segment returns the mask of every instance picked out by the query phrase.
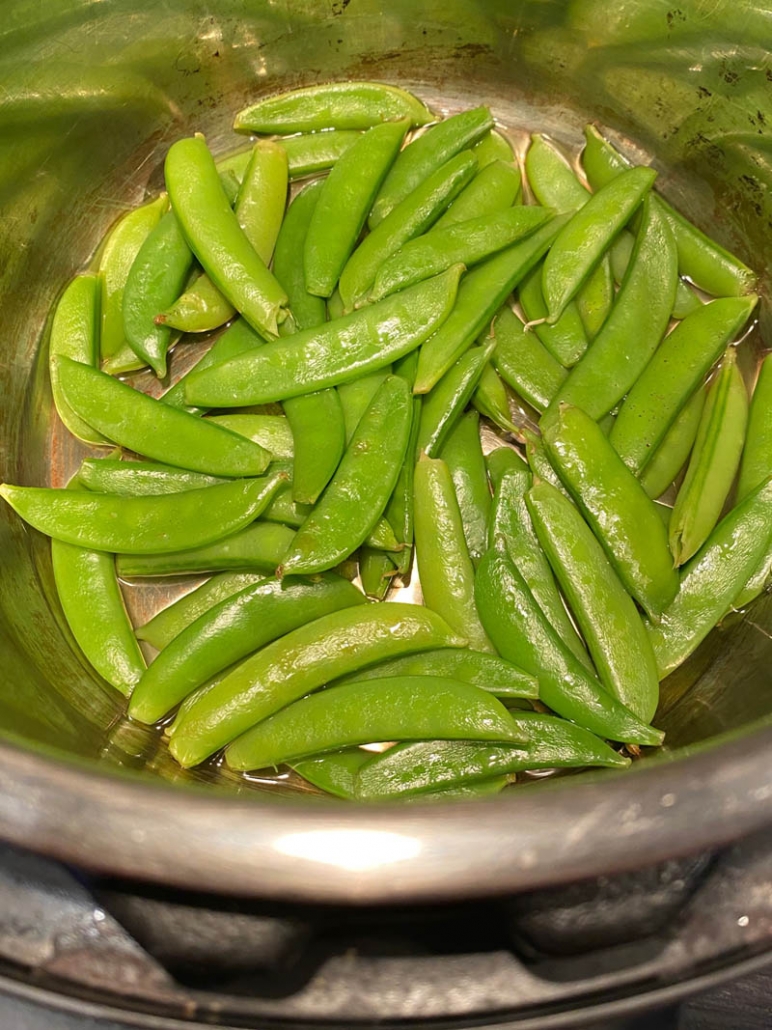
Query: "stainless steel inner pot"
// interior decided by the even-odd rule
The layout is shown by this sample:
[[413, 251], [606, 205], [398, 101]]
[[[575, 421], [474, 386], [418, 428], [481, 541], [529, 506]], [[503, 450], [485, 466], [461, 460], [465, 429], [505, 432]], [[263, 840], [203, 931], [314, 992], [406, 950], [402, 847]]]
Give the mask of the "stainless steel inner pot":
[[[115, 217], [162, 183], [162, 156], [173, 139], [202, 130], [216, 153], [239, 145], [230, 128], [235, 111], [264, 92], [328, 79], [373, 78], [412, 87], [440, 112], [486, 102], [518, 146], [538, 127], [575, 153], [584, 123], [592, 119], [633, 156], [652, 161], [660, 171], [659, 188], [678, 208], [760, 271], [768, 290], [772, 223], [772, 57], [760, 41], [772, 39], [768, 7], [688, 0], [675, 10], [661, 0], [621, 0], [611, 8], [602, 0], [225, 0], [210, 4], [195, 0], [50, 0], [44, 5], [6, 0], [0, 36], [0, 293], [5, 355], [0, 363], [0, 477], [19, 484], [60, 483], [75, 456], [52, 418], [44, 342], [47, 313], [66, 280], [87, 262]], [[89, 671], [70, 639], [53, 588], [48, 540], [29, 530], [4, 505], [0, 512], [0, 837], [90, 868], [203, 889], [309, 900], [373, 901], [511, 890], [624, 869], [718, 844], [771, 821], [772, 598], [768, 595], [726, 622], [664, 686], [657, 724], [667, 731], [667, 749], [624, 774], [586, 774], [510, 790], [494, 801], [449, 806], [357, 807], [333, 803], [282, 785], [229, 780], [215, 767], [183, 774], [150, 735], [125, 722], [121, 700]], [[757, 331], [745, 351], [750, 376], [770, 314], [764, 302]], [[128, 592], [130, 605], [157, 606], [163, 598]]]

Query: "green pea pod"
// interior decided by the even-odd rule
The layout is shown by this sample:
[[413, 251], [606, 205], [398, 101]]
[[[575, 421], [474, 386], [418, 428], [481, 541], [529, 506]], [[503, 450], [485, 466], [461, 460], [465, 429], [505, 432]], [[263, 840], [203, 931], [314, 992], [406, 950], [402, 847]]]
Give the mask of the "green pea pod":
[[51, 326], [49, 345], [49, 365], [53, 398], [59, 417], [67, 429], [80, 440], [97, 445], [107, 443], [106, 439], [73, 411], [62, 394], [59, 383], [57, 358], [61, 355], [92, 366], [97, 366], [99, 354], [99, 306], [102, 287], [99, 276], [85, 273], [76, 277], [69, 283], [57, 304]]
[[176, 548], [202, 546], [236, 532], [257, 517], [281, 482], [278, 475], [261, 479], [230, 482], [168, 496], [155, 495], [130, 497], [77, 490], [70, 491], [3, 484], [0, 493], [24, 520], [45, 534], [75, 545], [101, 551], [133, 551], [146, 554], [162, 553]]
[[331, 295], [358, 240], [375, 197], [398, 153], [410, 123], [406, 119], [398, 122], [387, 122], [370, 128], [338, 161], [324, 182], [309, 224], [304, 245], [304, 267], [307, 290], [318, 296], [327, 297]]
[[290, 481], [275, 494], [272, 500], [261, 516], [264, 521], [277, 522], [295, 529], [301, 525], [311, 510], [311, 506], [294, 502], [292, 495], [292, 484], [290, 475]]
[[468, 684], [436, 677], [397, 677], [392, 679], [346, 684], [298, 701], [257, 725], [226, 747], [226, 761], [231, 769], [246, 770], [277, 766], [290, 760], [377, 740], [405, 739], [412, 740], [433, 736], [439, 739], [474, 739], [498, 741], [520, 741], [528, 739], [526, 731], [517, 725], [502, 704], [488, 693]]
[[576, 297], [577, 310], [589, 341], [593, 341], [604, 326], [615, 299], [614, 285], [609, 256], [607, 253], [590, 275]]
[[425, 125], [433, 120], [432, 112], [414, 96], [399, 88], [379, 83], [351, 80], [303, 87], [265, 98], [238, 113], [233, 123], [236, 132], [272, 134], [288, 134], [298, 132], [314, 132], [324, 129], [365, 129], [384, 121], [408, 118], [413, 126]]
[[515, 159], [513, 148], [509, 141], [502, 134], [492, 129], [482, 137], [472, 148], [474, 153], [478, 160], [478, 164], [481, 170], [496, 161], [500, 161], [511, 164]]
[[420, 803], [424, 804], [474, 800], [498, 794], [513, 781], [510, 776], [500, 776], [452, 787], [448, 787], [417, 796], [403, 799], [404, 804]]
[[146, 623], [136, 629], [135, 633], [138, 639], [146, 641], [158, 650], [162, 650], [185, 629], [221, 601], [263, 581], [264, 577], [261, 573], [248, 573], [224, 573], [214, 576], [164, 609]]
[[327, 302], [327, 314], [328, 320], [333, 321], [343, 317], [346, 313], [339, 289], [336, 289]]
[[62, 357], [58, 359], [58, 375], [61, 391], [67, 402], [78, 415], [113, 442], [136, 452], [184, 468], [216, 475], [231, 476], [258, 475], [264, 471], [270, 459], [269, 453], [260, 446], [210, 422], [204, 421], [139, 392], [92, 367]]
[[742, 610], [766, 589], [772, 575], [772, 542], [770, 542], [760, 562], [743, 587], [735, 597], [729, 610]]
[[625, 395], [642, 373], [665, 334], [674, 302], [677, 277], [677, 257], [672, 234], [658, 210], [646, 198], [644, 202], [643, 215], [624, 280], [610, 314], [596, 339], [553, 399], [553, 407], [562, 402], [576, 405], [596, 420], [608, 413]]
[[221, 186], [214, 161], [202, 137], [195, 137], [176, 141], [167, 153], [165, 164], [166, 183], [173, 209], [190, 247], [215, 285], [251, 325], [259, 332], [276, 337], [279, 322], [284, 318], [287, 295], [259, 257], [242, 230]]
[[227, 480], [154, 462], [128, 461], [112, 458], [87, 458], [82, 462], [77, 475], [79, 484], [89, 490], [104, 493], [118, 494], [122, 496], [146, 496], [182, 492], [227, 482]]
[[162, 718], [197, 688], [225, 669], [274, 640], [309, 622], [335, 611], [365, 603], [363, 594], [345, 579], [330, 573], [312, 582], [281, 583], [274, 578], [265, 580], [221, 601], [186, 628], [160, 653], [145, 672], [134, 691], [129, 708], [129, 717], [151, 724]]
[[720, 620], [761, 562], [769, 547], [772, 521], [772, 479], [767, 479], [721, 520], [700, 550], [683, 568], [678, 594], [664, 613], [659, 625], [647, 627], [657, 661], [661, 679], [682, 664]]
[[550, 354], [566, 368], [574, 366], [580, 359], [587, 349], [589, 342], [576, 302], [569, 303], [561, 316], [553, 326], [546, 322], [548, 311], [542, 288], [542, 266], [538, 265], [524, 278], [519, 287], [518, 296], [524, 313], [529, 323], [529, 331], [533, 331]]
[[537, 769], [601, 766], [623, 768], [629, 766], [630, 760], [614, 750], [593, 734], [579, 726], [553, 716], [531, 713], [511, 713], [516, 721], [530, 732], [530, 742], [521, 746], [433, 740], [399, 744], [380, 754], [367, 756], [357, 767], [353, 780], [355, 795], [360, 800], [413, 796], [445, 787], [476, 782], [494, 775]]
[[312, 785], [333, 796], [347, 800], [353, 800], [355, 796], [355, 775], [361, 765], [371, 757], [371, 753], [361, 748], [355, 748], [349, 750], [334, 752], [292, 762], [291, 767], [295, 772]]
[[705, 401], [705, 389], [700, 387], [692, 396], [675, 419], [639, 477], [641, 484], [650, 498], [659, 498], [673, 482], [687, 461], [695, 441]]
[[453, 481], [461, 515], [467, 546], [472, 563], [476, 566], [487, 547], [487, 527], [491, 501], [486, 468], [479, 435], [479, 414], [471, 410], [459, 419], [441, 449], [440, 456], [448, 465]]
[[403, 200], [380, 225], [366, 237], [350, 257], [340, 277], [339, 290], [346, 312], [365, 304], [381, 266], [407, 242], [425, 232], [474, 175], [477, 161], [469, 151], [464, 151], [440, 167]]
[[421, 349], [414, 393], [427, 393], [489, 325], [492, 319], [513, 289], [538, 262], [557, 234], [562, 223], [560, 215], [522, 241], [488, 259], [465, 276], [459, 289], [455, 307], [450, 315]]
[[495, 125], [488, 107], [479, 107], [465, 111], [439, 122], [424, 134], [414, 140], [402, 151], [382, 186], [372, 208], [368, 222], [370, 229], [374, 229], [410, 194], [445, 163], [481, 139]]
[[591, 197], [561, 231], [550, 250], [543, 267], [542, 287], [548, 310], [547, 322], [554, 324], [577, 293], [614, 239], [624, 226], [650, 189], [657, 173], [647, 168], [634, 168], [613, 180]]
[[395, 485], [407, 446], [411, 419], [411, 399], [407, 385], [401, 377], [391, 376], [384, 381], [364, 415], [326, 491], [299, 530], [288, 553], [283, 560], [278, 575], [315, 573], [333, 567], [359, 547], [366, 539], [382, 514]]
[[131, 553], [119, 554], [117, 558], [118, 575], [123, 578], [140, 577], [151, 577], [229, 571], [257, 570], [263, 573], [273, 573], [294, 537], [294, 531], [282, 524], [257, 522], [212, 544], [163, 554], [152, 555]]
[[520, 190], [521, 178], [519, 170], [509, 163], [497, 159], [487, 165], [481, 164], [478, 150], [473, 147], [472, 152], [478, 160], [479, 171], [433, 226], [432, 231], [444, 230], [457, 223], [493, 214], [508, 209], [516, 200]]
[[737, 366], [735, 349], [729, 347], [709, 388], [690, 461], [684, 479], [677, 496], [669, 526], [669, 541], [675, 564], [680, 566], [696, 552], [708, 537], [718, 520], [740, 463], [748, 417], [749, 402], [746, 388]]
[[410, 652], [465, 645], [440, 617], [427, 609], [415, 605], [389, 603], [351, 608], [333, 613], [297, 629], [267, 646], [242, 663], [180, 716], [171, 727], [170, 751], [180, 764], [186, 767], [198, 763], [275, 712], [336, 678], [380, 660]]
[[102, 365], [102, 370], [107, 373], [114, 376], [121, 376], [136, 371], [145, 369], [148, 367], [144, 360], [138, 357], [128, 344], [124, 342], [116, 353], [110, 357], [103, 360]]
[[156, 314], [155, 321], [159, 327], [173, 328], [185, 333], [201, 333], [211, 331], [221, 326], [235, 315], [235, 308], [222, 294], [206, 274], [201, 274], [191, 286], [160, 314]]
[[752, 297], [719, 299], [704, 305], [683, 320], [665, 339], [631, 390], [621, 407], [609, 439], [626, 464], [636, 473], [640, 473], [683, 407], [727, 345], [741, 331], [758, 299]]
[[131, 348], [144, 363], [149, 364], [160, 379], [166, 376], [166, 356], [172, 337], [170, 328], [156, 323], [155, 317], [179, 296], [189, 275], [193, 262], [193, 256], [174, 212], [168, 211], [146, 237], [133, 263], [126, 281], [123, 298], [123, 322], [125, 338]]
[[495, 655], [465, 648], [447, 648], [434, 651], [427, 651], [388, 660], [340, 679], [336, 686], [354, 680], [361, 681], [396, 676], [432, 676], [445, 677], [474, 685], [491, 693], [498, 698], [513, 701], [538, 698], [538, 681], [524, 671]]
[[503, 546], [525, 582], [531, 594], [551, 626], [563, 643], [586, 668], [592, 671], [592, 665], [584, 646], [567, 612], [565, 605], [556, 585], [554, 575], [536, 534], [526, 498], [534, 480], [528, 468], [512, 468], [503, 474], [496, 486], [488, 527], [489, 546]]
[[491, 341], [482, 347], [473, 347], [462, 356], [425, 398], [421, 407], [420, 425], [414, 454], [423, 452], [431, 459], [439, 454], [445, 441], [475, 390], [485, 367], [495, 346], [495, 342]]
[[542, 208], [518, 206], [470, 220], [451, 224], [446, 229], [436, 229], [405, 244], [381, 266], [370, 295], [370, 300], [377, 300], [444, 270], [456, 263], [472, 266], [530, 234], [551, 217], [551, 211]]
[[742, 500], [772, 473], [772, 355], [767, 355], [761, 365], [753, 394], [748, 422], [747, 437], [743, 451], [737, 488], [737, 501]]
[[188, 403], [227, 406], [267, 403], [313, 392], [321, 388], [336, 385], [385, 367], [417, 347], [447, 318], [455, 302], [461, 266], [457, 266], [444, 273], [369, 307], [317, 328], [305, 330], [289, 338], [269, 343], [199, 373], [196, 369], [186, 379], [185, 395]]
[[[414, 517], [413, 489], [415, 464], [413, 457], [416, 453], [422, 403], [421, 398], [413, 397], [410, 434], [406, 454], [406, 459], [403, 463], [394, 490], [386, 508], [385, 517], [393, 528], [399, 541], [404, 544], [404, 548], [395, 558], [398, 575], [406, 577], [411, 567]], [[417, 353], [413, 352], [395, 366], [395, 374], [402, 375], [411, 389], [417, 360]], [[409, 367], [405, 367], [405, 362], [409, 362]]]
[[279, 415], [236, 413], [229, 413], [222, 415], [211, 415], [204, 420], [205, 424], [213, 424], [254, 442], [269, 452], [273, 460], [292, 460], [295, 456], [295, 436], [292, 430], [289, 418]]
[[326, 320], [325, 300], [310, 293], [307, 288], [303, 259], [303, 253], [309, 227], [324, 185], [322, 179], [310, 183], [299, 192], [290, 205], [281, 227], [276, 243], [274, 262], [274, 274], [288, 295], [290, 311], [297, 331], [322, 325]]
[[355, 130], [332, 130], [327, 132], [303, 134], [277, 140], [287, 153], [290, 178], [298, 179], [317, 174], [330, 168], [343, 156], [360, 137], [360, 132]]
[[533, 134], [525, 159], [525, 168], [528, 182], [538, 202], [544, 206], [555, 208], [558, 212], [571, 212], [586, 203], [589, 198], [589, 192], [579, 181], [565, 159], [540, 134]]
[[565, 495], [569, 496], [554, 467], [547, 452], [542, 436], [525, 428], [522, 432], [526, 442], [526, 454], [529, 467], [535, 476], [549, 483]]
[[464, 529], [451, 475], [445, 462], [422, 457], [418, 462], [415, 473], [415, 535], [416, 555], [424, 603], [443, 617], [449, 626], [468, 639], [473, 650], [491, 651], [492, 647], [480, 623], [474, 600], [474, 570], [464, 537]]
[[340, 385], [337, 390], [339, 400], [343, 414], [345, 433], [345, 444], [348, 446], [364, 413], [367, 409], [381, 386], [390, 374], [390, 369], [387, 369], [369, 374]]
[[511, 309], [505, 306], [496, 317], [493, 326], [496, 347], [493, 357], [494, 366], [501, 377], [515, 392], [539, 412], [547, 408], [566, 380], [567, 372], [541, 343], [535, 333], [527, 331], [524, 325]]
[[123, 295], [128, 276], [135, 259], [143, 243], [168, 207], [168, 199], [164, 194], [154, 200], [124, 215], [110, 232], [102, 247], [99, 262], [99, 270], [101, 278], [101, 321], [100, 352], [103, 359], [109, 359], [118, 353], [125, 344], [123, 321]]
[[622, 742], [655, 745], [662, 743], [663, 733], [639, 721], [630, 711], [605, 690], [601, 684], [565, 646], [550, 625], [511, 559], [502, 548], [494, 547], [485, 556], [478, 569], [475, 589], [478, 607], [485, 628], [501, 656], [518, 665], [539, 679], [541, 700], [558, 714], [602, 737]]
[[672, 316], [677, 319], [682, 319], [696, 310], [700, 306], [702, 302], [698, 296], [692, 291], [684, 280], [679, 278], [677, 282], [676, 297], [673, 307]]
[[638, 481], [624, 464], [595, 422], [579, 408], [562, 405], [543, 433], [549, 455], [561, 479], [578, 504], [608, 556], [625, 588], [641, 605], [651, 618], [658, 619], [678, 590], [678, 579], [667, 544], [666, 531], [654, 505]]
[[505, 432], [519, 435], [519, 430], [512, 420], [512, 415], [509, 402], [509, 397], [503, 382], [496, 371], [490, 364], [485, 364], [478, 385], [472, 396], [472, 403], [479, 413], [486, 417]]
[[650, 722], [657, 708], [659, 693], [657, 666], [643, 623], [634, 603], [623, 587], [600, 545], [576, 508], [548, 483], [540, 482], [530, 490], [526, 499], [534, 528], [587, 644], [600, 680], [606, 689], [644, 722]]
[[[756, 282], [756, 275], [734, 256], [687, 221], [659, 196], [656, 203], [664, 213], [674, 237], [678, 253], [679, 271], [697, 286], [713, 296], [724, 297], [740, 296], [753, 290]], [[630, 168], [629, 163], [604, 139], [592, 125], [585, 129], [586, 146], [582, 156], [583, 166], [593, 189], [600, 189]]]
[[378, 601], [383, 601], [389, 589], [392, 578], [396, 571], [394, 562], [388, 554], [369, 547], [363, 547], [360, 552], [359, 571], [363, 590], [366, 596]]

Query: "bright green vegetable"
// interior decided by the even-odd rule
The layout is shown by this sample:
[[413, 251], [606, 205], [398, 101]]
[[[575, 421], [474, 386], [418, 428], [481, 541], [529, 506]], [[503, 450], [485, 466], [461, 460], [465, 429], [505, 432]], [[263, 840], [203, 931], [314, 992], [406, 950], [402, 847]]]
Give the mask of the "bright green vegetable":
[[185, 470], [155, 462], [129, 461], [118, 458], [86, 458], [81, 464], [77, 477], [79, 484], [92, 491], [130, 496], [142, 496], [166, 494], [202, 488], [228, 481], [222, 478]]
[[519, 435], [519, 430], [513, 421], [506, 387], [494, 368], [488, 363], [483, 368], [479, 382], [472, 396], [472, 403], [479, 413], [487, 418], [505, 432]]
[[222, 294], [206, 274], [201, 274], [189, 288], [161, 313], [154, 317], [159, 328], [174, 328], [186, 333], [202, 333], [210, 331], [221, 326], [235, 315], [235, 308]]
[[496, 161], [504, 162], [510, 165], [515, 159], [513, 149], [509, 141], [496, 130], [491, 130], [480, 139], [472, 148], [474, 153], [478, 160], [478, 164], [481, 169], [485, 168]]
[[279, 415], [236, 413], [208, 416], [205, 421], [228, 430], [261, 446], [271, 454], [273, 460], [279, 459], [289, 461], [296, 457], [295, 435], [292, 430], [289, 418]]
[[521, 180], [520, 171], [511, 164], [497, 159], [485, 166], [481, 163], [478, 149], [474, 147], [472, 151], [478, 161], [479, 171], [453, 202], [448, 209], [434, 225], [432, 231], [440, 231], [460, 222], [493, 214], [507, 209], [515, 202], [520, 191]]
[[473, 347], [463, 355], [424, 399], [421, 409], [420, 425], [415, 450], [416, 455], [424, 453], [431, 458], [439, 454], [445, 441], [474, 392], [495, 345], [493, 340], [482, 347]]
[[737, 497], [738, 501], [745, 497], [772, 473], [772, 355], [767, 355], [762, 363], [753, 393], [748, 422], [746, 442], [743, 451], [737, 488]]
[[277, 140], [287, 153], [290, 177], [296, 179], [315, 174], [333, 167], [337, 161], [356, 141], [360, 136], [360, 132], [355, 130], [333, 130], [324, 132], [311, 133], [288, 137]]
[[440, 452], [440, 457], [448, 464], [460, 510], [467, 546], [472, 563], [476, 566], [487, 547], [487, 527], [491, 501], [486, 468], [479, 435], [479, 415], [474, 411], [470, 411], [460, 418], [446, 440]]
[[364, 413], [386, 378], [392, 373], [388, 368], [381, 371], [371, 373], [340, 385], [337, 389], [339, 401], [342, 410], [345, 430], [345, 445], [348, 446]]
[[388, 591], [396, 568], [389, 554], [365, 546], [360, 549], [359, 568], [360, 576], [364, 593], [369, 597], [377, 601], [383, 601]]
[[647, 463], [639, 479], [647, 494], [652, 498], [659, 498], [673, 482], [687, 460], [692, 449], [697, 433], [705, 401], [705, 390], [702, 386], [695, 392], [676, 418], [652, 456]]
[[571, 301], [554, 325], [548, 324], [546, 320], [548, 312], [542, 289], [542, 265], [537, 265], [522, 281], [518, 290], [518, 298], [529, 324], [529, 331], [533, 331], [537, 337], [550, 354], [566, 368], [574, 366], [586, 351], [589, 343], [576, 303]]
[[566, 380], [566, 370], [556, 361], [534, 333], [526, 330], [524, 325], [511, 309], [505, 306], [496, 317], [493, 327], [496, 345], [493, 361], [498, 373], [516, 393], [540, 412], [547, 408]]
[[501, 445], [495, 448], [485, 456], [485, 463], [495, 494], [505, 474], [511, 471], [528, 471], [528, 464], [517, 451], [508, 446]]
[[323, 298], [313, 295], [307, 288], [303, 256], [308, 230], [324, 186], [324, 180], [315, 180], [303, 188], [295, 197], [288, 209], [276, 241], [273, 273], [288, 295], [290, 313], [281, 330], [291, 322], [290, 328], [297, 331], [321, 325], [326, 321], [326, 306]]
[[355, 775], [360, 766], [371, 757], [371, 753], [360, 748], [329, 753], [291, 762], [291, 768], [302, 777], [314, 786], [334, 796], [348, 800], [354, 800]]

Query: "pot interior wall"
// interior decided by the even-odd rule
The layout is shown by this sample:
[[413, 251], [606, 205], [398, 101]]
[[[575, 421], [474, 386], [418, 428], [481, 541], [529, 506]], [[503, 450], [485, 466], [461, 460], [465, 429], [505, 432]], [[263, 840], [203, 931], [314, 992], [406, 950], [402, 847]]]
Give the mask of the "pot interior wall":
[[[51, 417], [45, 346], [46, 314], [65, 282], [88, 261], [116, 216], [162, 185], [162, 156], [172, 140], [202, 130], [214, 152], [225, 152], [241, 142], [229, 129], [235, 112], [262, 92], [330, 78], [374, 78], [413, 87], [440, 112], [486, 102], [522, 152], [530, 130], [546, 131], [576, 153], [585, 121], [595, 121], [634, 156], [653, 160], [660, 171], [660, 190], [685, 213], [768, 277], [772, 220], [771, 56], [757, 46], [768, 15], [752, 11], [740, 19], [723, 4], [711, 18], [685, 3], [676, 13], [660, 2], [609, 6], [601, 0], [567, 3], [453, 0], [224, 0], [211, 6], [186, 0], [51, 1], [43, 6], [12, 0], [4, 5], [0, 70], [0, 310], [3, 314], [4, 358], [0, 365], [0, 477], [13, 483], [62, 485], [82, 456]], [[47, 540], [26, 528], [4, 506], [0, 511], [0, 654], [4, 676], [0, 709], [2, 733], [26, 745], [153, 772], [180, 782], [221, 780], [225, 774], [213, 767], [186, 773], [177, 770], [154, 734], [126, 723], [121, 699], [87, 669], [69, 635], [56, 600]], [[728, 618], [684, 668], [665, 682], [659, 720], [672, 749], [747, 725], [772, 713], [772, 597], [763, 597], [746, 613]], [[128, 593], [130, 605], [148, 615], [164, 601], [160, 590]], [[749, 378], [763, 344], [758, 330], [746, 350]], [[181, 352], [171, 366], [179, 372], [186, 359]]]

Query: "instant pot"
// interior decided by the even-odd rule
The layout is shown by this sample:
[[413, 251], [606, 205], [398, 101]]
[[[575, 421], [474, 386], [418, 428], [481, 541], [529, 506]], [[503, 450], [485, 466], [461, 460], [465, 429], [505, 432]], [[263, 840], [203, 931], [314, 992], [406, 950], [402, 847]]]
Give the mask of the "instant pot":
[[[408, 1023], [431, 1020], [460, 1025], [568, 1026], [658, 1003], [764, 961], [772, 941], [772, 599], [768, 594], [726, 619], [686, 664], [664, 682], [657, 723], [668, 735], [663, 755], [638, 761], [630, 772], [572, 775], [508, 790], [495, 800], [450, 805], [355, 807], [305, 794], [291, 778], [274, 783], [232, 778], [219, 769], [179, 771], [151, 732], [126, 721], [121, 699], [87, 668], [67, 630], [53, 586], [49, 544], [4, 507], [0, 511], [0, 810], [1, 980], [7, 996], [142, 1026]], [[631, 157], [659, 170], [658, 188], [677, 208], [761, 274], [763, 300], [749, 355], [758, 357], [770, 336], [769, 277], [772, 252], [772, 7], [748, 0], [289, 0], [4, 0], [0, 30], [0, 306], [4, 341], [0, 372], [0, 479], [23, 484], [58, 483], [67, 455], [52, 414], [45, 347], [47, 313], [65, 282], [88, 261], [119, 214], [162, 186], [163, 154], [174, 139], [201, 130], [215, 154], [237, 147], [233, 114], [263, 93], [330, 79], [375, 79], [412, 88], [439, 113], [486, 102], [517, 147], [537, 128], [575, 151], [590, 120]]]

